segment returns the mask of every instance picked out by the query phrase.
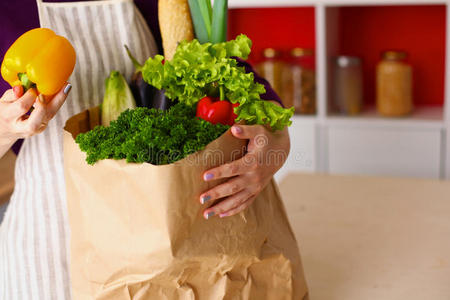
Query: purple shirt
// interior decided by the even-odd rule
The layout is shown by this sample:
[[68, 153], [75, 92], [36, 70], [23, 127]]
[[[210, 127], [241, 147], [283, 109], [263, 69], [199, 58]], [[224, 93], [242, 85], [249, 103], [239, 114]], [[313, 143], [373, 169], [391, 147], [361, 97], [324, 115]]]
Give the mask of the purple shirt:
[[[2, 0], [2, 11], [0, 19], [0, 36], [2, 37], [0, 43], [0, 56], [2, 61], [5, 54], [10, 45], [22, 34], [27, 31], [34, 28], [39, 27], [39, 20], [36, 0], [24, 0], [6, 1]], [[160, 54], [162, 51], [162, 46], [157, 13], [158, 4], [158, 0], [135, 0], [135, 3], [145, 18], [154, 36], [156, 42], [159, 48]], [[266, 93], [260, 96], [264, 100], [274, 100], [282, 104], [281, 100], [265, 79], [259, 76], [254, 71], [250, 64], [238, 59], [240, 65], [245, 67], [247, 72], [254, 72], [255, 74], [255, 81], [264, 85], [266, 89]], [[0, 95], [10, 88], [9, 84], [0, 78]], [[17, 154], [20, 148], [21, 142], [19, 141], [13, 148]], [[72, 2], [69, 0], [48, 0], [45, 2]]]
[[247, 73], [253, 72], [255, 75], [255, 82], [262, 84], [265, 88], [266, 89], [266, 93], [261, 95], [261, 99], [266, 100], [272, 100], [276, 101], [281, 104], [280, 105], [284, 107], [283, 103], [278, 95], [273, 89], [268, 81], [256, 73], [251, 65], [247, 62], [241, 59], [237, 58], [236, 59], [238, 62], [239, 67], [240, 66], [244, 66], [246, 70]]

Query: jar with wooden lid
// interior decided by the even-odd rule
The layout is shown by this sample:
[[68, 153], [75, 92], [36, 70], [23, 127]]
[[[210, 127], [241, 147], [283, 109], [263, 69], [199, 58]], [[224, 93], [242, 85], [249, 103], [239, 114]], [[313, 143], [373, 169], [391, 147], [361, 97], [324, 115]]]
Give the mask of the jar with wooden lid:
[[314, 52], [312, 49], [302, 48], [295, 48], [290, 51], [289, 65], [286, 67], [286, 71], [283, 74], [283, 100], [286, 107], [295, 107], [295, 113], [300, 114], [316, 114], [316, 85], [315, 62]]
[[411, 113], [413, 108], [412, 89], [412, 66], [405, 61], [408, 54], [402, 51], [387, 51], [382, 54], [382, 59], [377, 66], [376, 70], [377, 96], [376, 95], [377, 110], [381, 115], [391, 117], [405, 116]]
[[281, 52], [275, 49], [271, 48], [267, 48], [263, 50], [263, 61], [256, 66], [256, 70], [260, 76], [264, 77], [270, 84], [276, 93], [282, 98], [282, 74], [285, 64], [281, 59]]
[[356, 115], [360, 113], [362, 105], [363, 91], [363, 79], [361, 63], [361, 59], [354, 56], [339, 56], [334, 59], [333, 86], [332, 92], [333, 102], [338, 112], [342, 114], [351, 115]]

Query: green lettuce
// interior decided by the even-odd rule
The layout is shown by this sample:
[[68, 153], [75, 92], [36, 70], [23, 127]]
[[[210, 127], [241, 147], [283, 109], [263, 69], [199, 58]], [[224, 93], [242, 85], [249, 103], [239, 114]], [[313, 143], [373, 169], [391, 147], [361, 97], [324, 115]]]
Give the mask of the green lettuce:
[[239, 107], [234, 110], [238, 116], [237, 121], [243, 120], [248, 124], [270, 125], [273, 130], [280, 130], [291, 124], [290, 118], [293, 114], [293, 109], [284, 109], [271, 102], [261, 100], [260, 95], [266, 92], [264, 86], [254, 81], [254, 73], [246, 73], [245, 67], [239, 67], [234, 57], [246, 59], [250, 53], [252, 44], [251, 40], [245, 35], [239, 35], [236, 39], [227, 42], [214, 44], [209, 43], [201, 44], [196, 40], [188, 42], [184, 41], [180, 43], [172, 60], [163, 62], [164, 57], [160, 55], [148, 59], [142, 69], [143, 78], [149, 84], [159, 89], [164, 89], [167, 97], [173, 100], [175, 99], [190, 106], [194, 106], [200, 99], [206, 96], [218, 96], [222, 99], [226, 99], [233, 103], [240, 103]]
[[105, 92], [103, 102], [101, 107], [102, 117], [102, 125], [107, 126], [109, 125], [111, 121], [116, 120], [122, 112], [126, 110], [126, 109], [135, 108], [136, 106], [135, 100], [126, 80], [120, 72], [116, 71], [112, 71], [109, 76], [105, 81]]

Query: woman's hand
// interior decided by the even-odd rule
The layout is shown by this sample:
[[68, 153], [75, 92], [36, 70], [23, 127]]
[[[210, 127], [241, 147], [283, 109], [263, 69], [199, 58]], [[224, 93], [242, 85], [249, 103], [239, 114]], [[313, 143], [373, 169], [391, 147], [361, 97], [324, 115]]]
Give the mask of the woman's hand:
[[249, 140], [246, 155], [240, 159], [207, 171], [203, 176], [205, 181], [210, 181], [222, 178], [230, 178], [228, 181], [211, 189], [200, 196], [200, 203], [207, 204], [222, 198], [220, 202], [204, 211], [204, 217], [207, 219], [215, 215], [222, 217], [232, 216], [242, 211], [252, 204], [257, 195], [263, 190], [270, 181], [272, 177], [283, 165], [289, 153], [290, 147], [290, 140], [287, 128], [281, 131], [273, 132], [260, 125], [247, 126], [243, 125], [234, 125], [231, 130], [232, 134], [237, 138]]
[[[29, 137], [42, 132], [47, 126], [49, 121], [53, 118], [64, 102], [71, 89], [71, 85], [68, 82], [55, 96], [50, 98], [38, 96], [36, 89], [30, 89], [24, 94], [21, 86], [8, 90], [0, 99], [0, 156], [1, 158], [17, 139]], [[27, 113], [34, 105], [34, 109], [28, 116]]]

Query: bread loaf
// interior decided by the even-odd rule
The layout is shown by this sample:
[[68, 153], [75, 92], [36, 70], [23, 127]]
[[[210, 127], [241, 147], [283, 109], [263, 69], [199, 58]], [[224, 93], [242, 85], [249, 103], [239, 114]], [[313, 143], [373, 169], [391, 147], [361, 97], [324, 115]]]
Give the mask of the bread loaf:
[[159, 21], [165, 58], [168, 60], [172, 59], [178, 45], [178, 43], [184, 40], [191, 41], [194, 37], [194, 31], [191, 18], [188, 0], [159, 0], [158, 7]]

